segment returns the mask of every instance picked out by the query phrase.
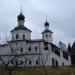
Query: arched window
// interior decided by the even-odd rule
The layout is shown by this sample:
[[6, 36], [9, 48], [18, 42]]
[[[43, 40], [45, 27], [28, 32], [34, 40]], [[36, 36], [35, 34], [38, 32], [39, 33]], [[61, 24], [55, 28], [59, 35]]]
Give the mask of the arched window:
[[64, 66], [64, 63], [62, 63], [62, 66]]
[[54, 68], [54, 58], [52, 58], [52, 65]]
[[13, 48], [11, 48], [12, 53], [13, 52]]
[[29, 46], [28, 51], [31, 51], [31, 47], [30, 48]]
[[56, 67], [58, 67], [58, 61], [56, 59]]
[[25, 39], [25, 35], [23, 33], [23, 39]]
[[23, 48], [21, 48], [21, 55], [23, 52]]
[[20, 65], [24, 64], [23, 63], [22, 59], [20, 62]]
[[35, 51], [37, 51], [37, 47], [35, 47]]
[[29, 60], [29, 65], [31, 65], [31, 60]]
[[18, 37], [20, 36], [16, 35], [16, 39], [20, 38]]
[[47, 37], [48, 37], [47, 33], [46, 36]]
[[36, 61], [36, 65], [40, 64], [39, 63], [37, 59]]
[[48, 47], [48, 43], [44, 43], [44, 49], [46, 52], [49, 48]]
[[53, 58], [52, 59], [52, 66], [54, 67], [58, 67], [58, 61]]
[[11, 64], [13, 64], [13, 60], [12, 59]]
[[51, 34], [49, 34], [49, 37], [51, 37]]
[[43, 37], [44, 39], [44, 34]]
[[15, 66], [18, 66], [18, 61], [16, 61], [15, 64]]

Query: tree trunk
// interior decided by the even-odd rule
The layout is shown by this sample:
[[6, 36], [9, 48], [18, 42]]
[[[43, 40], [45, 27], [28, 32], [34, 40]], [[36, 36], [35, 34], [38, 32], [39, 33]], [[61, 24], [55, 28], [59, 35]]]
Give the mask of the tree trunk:
[[12, 71], [10, 69], [9, 71], [9, 75], [12, 75]]
[[45, 75], [47, 75], [47, 70], [46, 72], [45, 66], [43, 66], [44, 72], [45, 70]]

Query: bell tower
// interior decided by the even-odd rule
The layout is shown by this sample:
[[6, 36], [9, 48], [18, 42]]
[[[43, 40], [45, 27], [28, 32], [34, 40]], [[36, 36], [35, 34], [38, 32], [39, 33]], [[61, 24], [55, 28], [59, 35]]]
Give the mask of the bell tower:
[[52, 43], [53, 41], [53, 37], [52, 39], [53, 33], [49, 28], [49, 23], [46, 18], [46, 22], [44, 24], [45, 29], [42, 33], [42, 39], [47, 42]]

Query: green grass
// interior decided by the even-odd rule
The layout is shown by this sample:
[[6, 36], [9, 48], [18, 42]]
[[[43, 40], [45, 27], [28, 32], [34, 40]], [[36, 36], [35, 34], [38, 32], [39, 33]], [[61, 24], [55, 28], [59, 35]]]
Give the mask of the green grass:
[[[47, 75], [71, 75], [73, 72], [73, 75], [75, 75], [75, 67], [60, 67], [58, 68], [54, 67], [56, 68], [50, 67], [45, 67], [45, 70], [44, 69], [43, 67], [31, 67], [27, 68], [19, 68], [12, 70], [12, 75], [46, 75], [46, 73], [47, 71]], [[0, 75], [10, 75], [8, 70], [0, 69]], [[46, 72], [45, 71], [46, 70]]]

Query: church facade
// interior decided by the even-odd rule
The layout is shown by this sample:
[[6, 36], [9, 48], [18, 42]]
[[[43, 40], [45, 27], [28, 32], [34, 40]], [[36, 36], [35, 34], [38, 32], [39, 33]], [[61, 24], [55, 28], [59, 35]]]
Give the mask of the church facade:
[[[9, 66], [15, 65], [18, 66], [16, 65], [21, 66], [43, 66], [41, 65], [50, 66], [70, 66], [71, 64], [71, 59], [69, 54], [67, 48], [61, 47], [63, 46], [61, 42], [59, 42], [59, 46], [57, 46], [54, 44], [53, 43], [53, 33], [49, 28], [49, 24], [47, 20], [46, 21], [44, 24], [45, 30], [43, 30], [42, 34], [41, 32], [42, 38], [40, 39], [33, 40], [32, 41], [31, 36], [32, 31], [25, 26], [24, 27], [25, 17], [21, 11], [17, 18], [18, 23], [18, 27], [17, 25], [12, 31], [11, 29], [11, 40], [6, 43], [8, 44], [4, 44], [0, 45], [0, 56], [7, 56], [4, 59], [4, 60], [7, 64], [8, 61], [10, 61]], [[0, 64], [2, 65], [3, 63], [0, 58]], [[15, 56], [15, 57], [12, 61], [11, 59]]]

